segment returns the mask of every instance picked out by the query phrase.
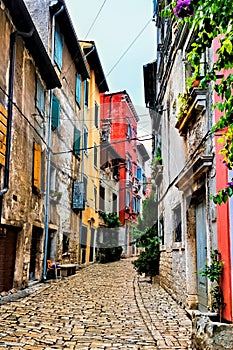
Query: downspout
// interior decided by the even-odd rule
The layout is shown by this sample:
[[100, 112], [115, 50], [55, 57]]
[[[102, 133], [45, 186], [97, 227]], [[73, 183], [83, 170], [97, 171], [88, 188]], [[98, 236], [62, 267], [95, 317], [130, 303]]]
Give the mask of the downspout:
[[9, 186], [9, 177], [10, 159], [11, 143], [12, 125], [13, 109], [14, 87], [14, 80], [16, 48], [16, 39], [17, 35], [24, 37], [31, 37], [34, 32], [34, 28], [28, 33], [17, 31], [11, 33], [10, 38], [10, 56], [9, 79], [8, 96], [7, 117], [7, 123], [6, 140], [6, 144], [5, 165], [4, 170], [3, 189], [0, 190], [0, 223], [1, 225], [2, 210], [3, 198], [4, 194], [8, 192]]
[[[47, 252], [48, 244], [49, 226], [49, 222], [50, 200], [50, 183], [51, 161], [51, 137], [52, 115], [52, 104], [53, 90], [54, 89], [50, 90], [50, 102], [48, 122], [48, 126], [47, 147], [47, 166], [46, 183], [45, 206], [45, 231], [44, 250], [43, 271], [42, 276], [42, 280], [46, 282], [47, 276]], [[64, 7], [63, 4], [60, 9], [55, 13], [53, 14], [52, 21], [52, 31], [51, 54], [51, 59], [54, 60], [54, 49], [55, 31], [56, 17], [63, 11]]]

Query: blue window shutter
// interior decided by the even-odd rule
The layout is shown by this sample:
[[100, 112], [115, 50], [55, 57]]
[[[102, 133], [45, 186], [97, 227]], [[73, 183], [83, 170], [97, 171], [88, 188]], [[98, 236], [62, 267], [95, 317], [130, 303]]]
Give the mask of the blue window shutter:
[[76, 127], [74, 130], [74, 139], [73, 150], [75, 155], [80, 156], [80, 142], [81, 134], [80, 129], [79, 131]]
[[60, 124], [60, 102], [56, 96], [54, 95], [53, 94], [52, 101], [52, 128], [53, 130], [58, 128]]
[[55, 37], [54, 54], [54, 60], [60, 70], [62, 69], [62, 52], [63, 48], [61, 35], [58, 26], [56, 26]]
[[137, 179], [140, 180], [142, 179], [142, 169], [139, 167], [137, 167]]
[[76, 101], [80, 106], [81, 104], [81, 80], [79, 75], [77, 73], [76, 78]]

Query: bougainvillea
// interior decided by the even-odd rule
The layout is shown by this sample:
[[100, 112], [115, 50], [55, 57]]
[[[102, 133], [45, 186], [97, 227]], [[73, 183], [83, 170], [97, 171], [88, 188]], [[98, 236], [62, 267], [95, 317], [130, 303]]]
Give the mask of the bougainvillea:
[[176, 6], [175, 6], [173, 11], [176, 16], [181, 19], [186, 17], [191, 16], [194, 14], [194, 10], [193, 6], [191, 2], [191, 0], [178, 0]]
[[[220, 152], [223, 156], [223, 163], [229, 169], [233, 169], [233, 70], [233, 2], [230, 0], [179, 0], [172, 1], [164, 11], [165, 16], [175, 16], [179, 23], [188, 22], [194, 34], [194, 39], [187, 55], [187, 59], [193, 70], [193, 80], [200, 75], [200, 69], [203, 56], [212, 45], [214, 39], [218, 40], [219, 46], [215, 53], [217, 58], [212, 64], [206, 66], [206, 73], [204, 77], [201, 81], [201, 88], [212, 88], [216, 93], [220, 101], [216, 103], [213, 107], [219, 110], [220, 114], [219, 120], [212, 128], [213, 133], [219, 132], [224, 135], [221, 140], [222, 148]], [[219, 191], [213, 198], [215, 203], [220, 204], [227, 201], [233, 194], [232, 178], [232, 182], [226, 184], [226, 188]]]

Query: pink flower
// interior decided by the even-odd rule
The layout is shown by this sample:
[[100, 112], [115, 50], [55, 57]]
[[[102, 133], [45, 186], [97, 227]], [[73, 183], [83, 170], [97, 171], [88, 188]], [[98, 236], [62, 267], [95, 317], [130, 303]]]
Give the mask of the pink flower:
[[194, 10], [192, 4], [191, 5], [191, 0], [177, 0], [177, 3], [174, 9], [173, 8], [174, 13], [177, 17], [182, 19], [183, 18], [190, 16], [192, 16], [194, 14]]

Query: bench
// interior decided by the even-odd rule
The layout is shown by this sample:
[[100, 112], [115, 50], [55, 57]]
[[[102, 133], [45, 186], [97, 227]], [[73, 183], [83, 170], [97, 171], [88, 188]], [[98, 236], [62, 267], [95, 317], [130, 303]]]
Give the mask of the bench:
[[72, 275], [76, 273], [76, 270], [77, 264], [63, 264], [59, 265], [59, 266], [61, 274], [61, 277], [66, 277]]

